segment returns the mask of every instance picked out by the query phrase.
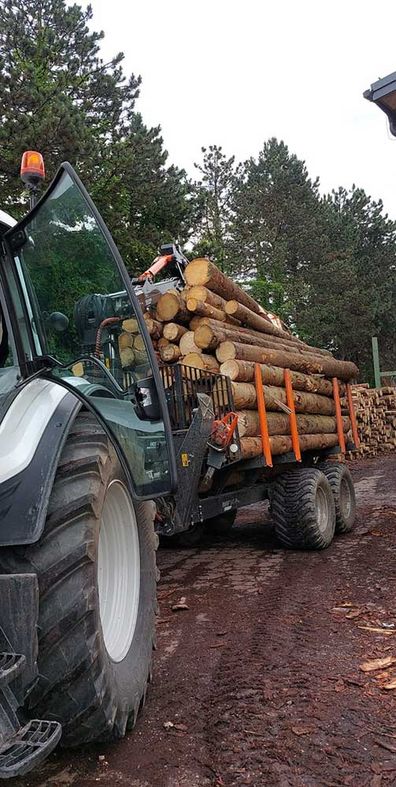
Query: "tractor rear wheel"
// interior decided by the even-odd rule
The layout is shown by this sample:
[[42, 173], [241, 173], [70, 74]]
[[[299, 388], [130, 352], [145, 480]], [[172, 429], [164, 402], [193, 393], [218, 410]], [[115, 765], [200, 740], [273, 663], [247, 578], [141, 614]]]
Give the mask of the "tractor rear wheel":
[[316, 550], [326, 548], [331, 542], [334, 536], [335, 528], [335, 507], [333, 495], [329, 482], [324, 474], [316, 468], [297, 468], [281, 474], [273, 483], [271, 495], [271, 511], [276, 534], [281, 543], [288, 548]]
[[132, 726], [143, 702], [150, 673], [155, 630], [156, 592], [156, 574], [155, 551], [158, 539], [154, 532], [154, 505], [149, 502], [134, 503], [130, 496], [119, 460], [105, 433], [92, 415], [80, 412], [67, 438], [59, 463], [50, 499], [44, 532], [37, 544], [2, 551], [2, 570], [37, 573], [40, 591], [39, 622], [38, 682], [28, 699], [28, 715], [58, 720], [63, 726], [63, 745], [74, 746], [98, 740], [109, 740], [123, 736], [127, 727]]

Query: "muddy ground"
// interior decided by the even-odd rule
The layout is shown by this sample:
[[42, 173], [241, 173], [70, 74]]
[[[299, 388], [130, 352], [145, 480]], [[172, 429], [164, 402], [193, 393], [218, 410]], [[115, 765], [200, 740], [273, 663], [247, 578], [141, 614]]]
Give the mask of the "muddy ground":
[[[396, 455], [352, 464], [358, 498], [358, 521], [353, 533], [337, 538], [329, 549], [320, 553], [294, 553], [281, 550], [271, 534], [266, 504], [244, 509], [230, 537], [193, 549], [160, 551], [161, 581], [159, 591], [161, 609], [154, 678], [143, 714], [133, 733], [117, 745], [76, 752], [57, 752], [36, 774], [13, 782], [28, 787], [93, 787], [97, 785], [128, 787], [225, 787], [236, 785], [295, 787], [396, 785]], [[360, 666], [368, 660], [395, 656], [395, 665], [365, 673]], [[170, 607], [184, 595], [189, 609], [172, 612]]]

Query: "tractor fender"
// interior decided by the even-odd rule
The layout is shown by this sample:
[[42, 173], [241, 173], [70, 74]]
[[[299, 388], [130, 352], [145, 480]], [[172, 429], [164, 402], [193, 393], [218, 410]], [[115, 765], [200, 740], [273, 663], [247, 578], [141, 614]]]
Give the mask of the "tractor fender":
[[2, 413], [0, 424], [0, 546], [11, 546], [35, 543], [40, 538], [44, 525], [51, 491], [60, 454], [71, 426], [81, 407], [81, 400], [63, 386], [53, 381], [37, 378], [29, 381], [10, 397], [8, 406]]

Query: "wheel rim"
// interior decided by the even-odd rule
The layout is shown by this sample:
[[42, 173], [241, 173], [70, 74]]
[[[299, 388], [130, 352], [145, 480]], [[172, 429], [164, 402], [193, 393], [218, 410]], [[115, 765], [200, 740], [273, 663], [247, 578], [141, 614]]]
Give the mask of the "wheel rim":
[[327, 496], [324, 490], [320, 487], [318, 487], [316, 497], [316, 513], [318, 526], [321, 533], [325, 532], [328, 524], [329, 514], [329, 506]]
[[340, 498], [341, 510], [344, 517], [346, 520], [350, 517], [352, 506], [352, 499], [350, 487], [346, 478], [345, 477], [341, 479], [340, 490]]
[[113, 480], [107, 489], [101, 518], [98, 549], [98, 585], [100, 617], [105, 647], [111, 659], [116, 662], [122, 661], [127, 654], [131, 644], [136, 626], [139, 603], [140, 579], [140, 558], [139, 541], [135, 511], [125, 486], [119, 480]]

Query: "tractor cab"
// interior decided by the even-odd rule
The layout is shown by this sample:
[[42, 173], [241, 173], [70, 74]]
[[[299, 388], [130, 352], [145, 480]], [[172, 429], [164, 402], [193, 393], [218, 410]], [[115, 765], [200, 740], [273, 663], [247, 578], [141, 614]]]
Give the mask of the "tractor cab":
[[[1, 306], [3, 343], [0, 366], [18, 369], [19, 385], [23, 387], [32, 377], [47, 378], [74, 392], [83, 405], [93, 410], [115, 441], [135, 495], [142, 499], [169, 492], [174, 485], [172, 443], [167, 408], [156, 361], [138, 300], [125, 267], [106, 227], [87, 193], [70, 165], [63, 164], [43, 197], [36, 203], [36, 193], [44, 172], [41, 156], [34, 152], [27, 152], [22, 161], [22, 177], [31, 193], [31, 211], [22, 221], [12, 226], [3, 221], [3, 262], [4, 292]], [[127, 328], [132, 346], [123, 346], [119, 338]], [[16, 381], [15, 374], [7, 376], [10, 394]]]

